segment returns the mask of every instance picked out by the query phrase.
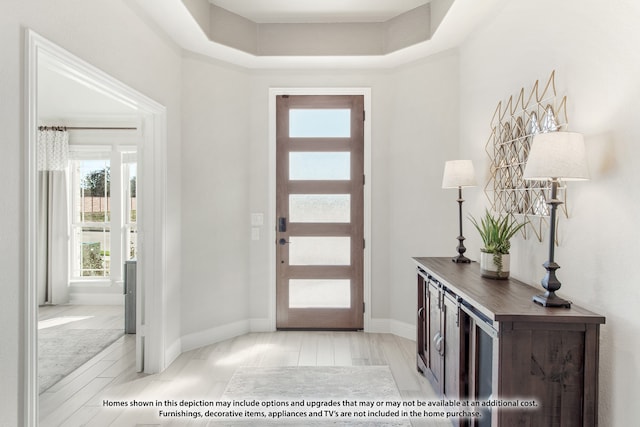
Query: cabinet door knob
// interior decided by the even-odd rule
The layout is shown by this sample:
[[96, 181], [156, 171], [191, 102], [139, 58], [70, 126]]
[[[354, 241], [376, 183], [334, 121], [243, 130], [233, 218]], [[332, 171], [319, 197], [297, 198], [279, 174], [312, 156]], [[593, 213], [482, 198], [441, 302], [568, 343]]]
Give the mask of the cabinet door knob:
[[417, 313], [418, 317], [418, 318], [423, 319], [424, 307], [420, 307]]

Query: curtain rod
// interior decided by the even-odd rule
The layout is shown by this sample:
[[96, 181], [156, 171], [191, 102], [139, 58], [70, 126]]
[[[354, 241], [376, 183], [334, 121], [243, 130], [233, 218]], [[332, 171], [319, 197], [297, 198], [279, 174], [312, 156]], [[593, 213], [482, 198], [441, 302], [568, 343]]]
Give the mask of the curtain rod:
[[55, 131], [78, 130], [137, 130], [137, 127], [85, 127], [79, 126], [81, 127], [75, 126], [39, 126], [38, 129], [42, 131], [49, 130]]

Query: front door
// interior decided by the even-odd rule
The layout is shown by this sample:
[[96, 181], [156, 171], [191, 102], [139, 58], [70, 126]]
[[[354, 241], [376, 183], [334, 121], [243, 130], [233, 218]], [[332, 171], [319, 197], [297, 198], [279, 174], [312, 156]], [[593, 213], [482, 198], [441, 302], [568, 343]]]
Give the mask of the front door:
[[363, 329], [363, 263], [364, 237], [363, 224], [364, 194], [364, 96], [337, 95], [316, 95], [294, 96], [280, 95], [276, 99], [277, 185], [276, 263], [277, 327], [283, 329]]

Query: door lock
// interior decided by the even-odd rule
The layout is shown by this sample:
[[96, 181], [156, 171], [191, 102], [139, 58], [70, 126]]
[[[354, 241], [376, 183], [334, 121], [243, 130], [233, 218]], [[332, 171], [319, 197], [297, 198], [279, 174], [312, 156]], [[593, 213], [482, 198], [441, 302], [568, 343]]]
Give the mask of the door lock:
[[287, 222], [285, 217], [279, 217], [278, 220], [278, 232], [286, 232], [287, 228]]

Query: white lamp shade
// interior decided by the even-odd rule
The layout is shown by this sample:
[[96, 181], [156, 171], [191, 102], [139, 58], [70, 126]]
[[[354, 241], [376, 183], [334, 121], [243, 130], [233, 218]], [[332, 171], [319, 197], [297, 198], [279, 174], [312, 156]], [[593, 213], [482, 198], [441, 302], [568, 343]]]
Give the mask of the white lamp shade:
[[589, 178], [583, 134], [572, 132], [549, 132], [535, 135], [524, 171], [523, 178], [529, 180], [545, 180], [551, 178], [556, 178], [566, 180], [585, 180]]
[[452, 161], [446, 161], [443, 175], [442, 188], [472, 187], [477, 185], [476, 183], [474, 167], [471, 160], [454, 160]]

